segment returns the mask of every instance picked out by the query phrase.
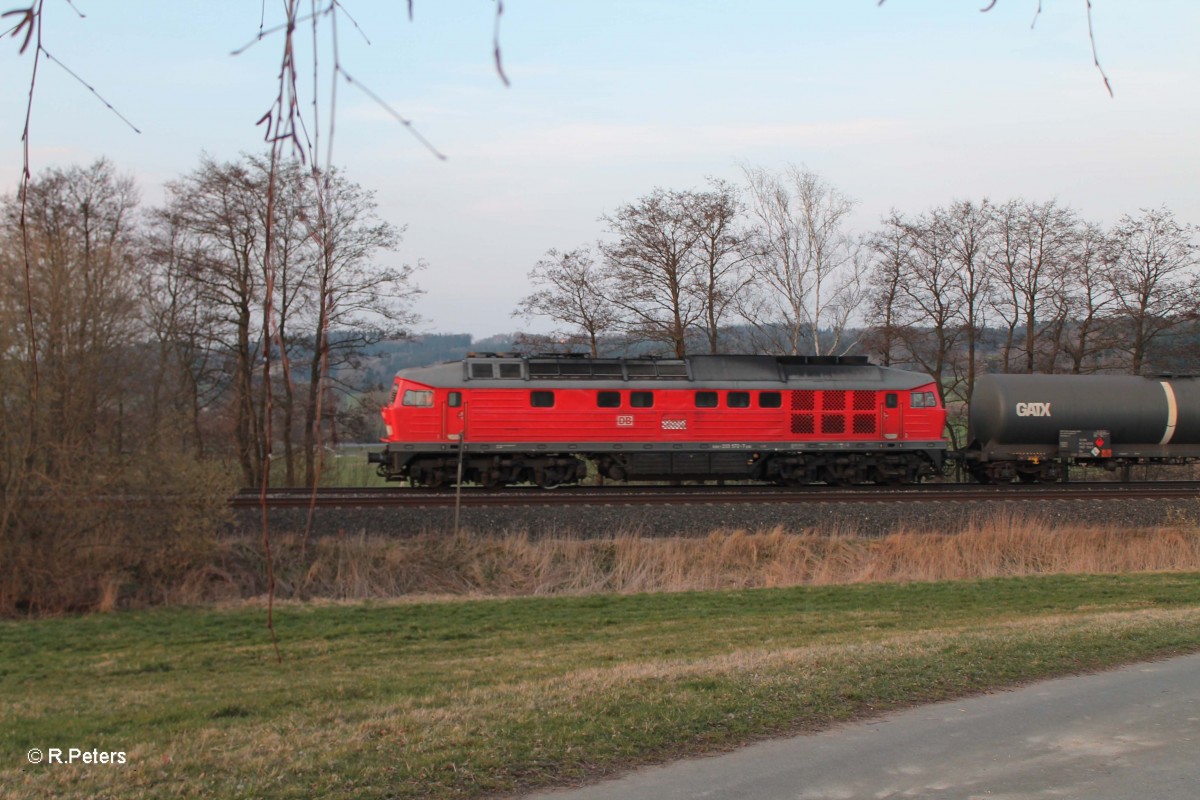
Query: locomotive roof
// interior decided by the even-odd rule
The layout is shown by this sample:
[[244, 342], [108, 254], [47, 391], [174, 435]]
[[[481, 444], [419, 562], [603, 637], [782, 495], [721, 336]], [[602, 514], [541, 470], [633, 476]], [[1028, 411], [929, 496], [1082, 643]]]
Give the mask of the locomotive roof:
[[397, 376], [436, 387], [527, 388], [532, 385], [568, 388], [632, 388], [661, 389], [697, 385], [716, 388], [803, 388], [813, 384], [817, 388], [907, 390], [933, 381], [925, 374], [874, 365], [863, 356], [696, 355], [683, 358], [593, 358], [560, 355], [472, 354], [463, 360], [400, 371]]

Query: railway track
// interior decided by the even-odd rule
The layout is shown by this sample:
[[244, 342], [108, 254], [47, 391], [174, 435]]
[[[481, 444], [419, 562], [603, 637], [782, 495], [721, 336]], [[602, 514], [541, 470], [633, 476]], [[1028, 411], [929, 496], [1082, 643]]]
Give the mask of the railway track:
[[[464, 507], [674, 505], [901, 503], [927, 502], [972, 503], [991, 501], [1014, 502], [1056, 500], [1092, 501], [1123, 500], [1179, 500], [1200, 499], [1200, 482], [1084, 483], [1032, 485], [926, 484], [901, 487], [862, 486], [858, 487], [813, 486], [793, 488], [762, 486], [671, 486], [575, 487], [546, 490], [534, 488], [515, 488], [498, 491], [471, 487], [461, 491], [396, 488], [319, 488], [314, 495], [311, 489], [272, 489], [264, 495], [267, 508], [330, 507], [359, 508], [406, 507], [418, 508], [451, 507], [458, 503]], [[231, 499], [231, 505], [238, 509], [260, 508], [264, 498], [258, 490], [242, 490]]]

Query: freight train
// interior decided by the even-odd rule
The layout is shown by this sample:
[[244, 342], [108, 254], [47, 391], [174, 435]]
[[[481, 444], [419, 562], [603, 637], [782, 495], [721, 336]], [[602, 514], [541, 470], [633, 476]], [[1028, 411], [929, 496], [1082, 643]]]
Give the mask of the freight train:
[[1186, 463], [1200, 458], [1200, 384], [1189, 378], [1147, 378], [1118, 376], [985, 375], [976, 381], [965, 448], [951, 452], [945, 433], [946, 411], [935, 380], [930, 375], [870, 364], [865, 357], [712, 355], [677, 358], [591, 358], [563, 355], [473, 354], [462, 360], [399, 372], [391, 401], [383, 410], [385, 450], [368, 455], [382, 477], [428, 488], [470, 483], [491, 487], [529, 483], [548, 488], [579, 482], [590, 473], [615, 481], [690, 481], [749, 480], [780, 484], [908, 484], [941, 475], [948, 458], [961, 462], [967, 473], [980, 482], [1064, 480], [1071, 464], [1095, 464], [1111, 469], [1136, 463]]

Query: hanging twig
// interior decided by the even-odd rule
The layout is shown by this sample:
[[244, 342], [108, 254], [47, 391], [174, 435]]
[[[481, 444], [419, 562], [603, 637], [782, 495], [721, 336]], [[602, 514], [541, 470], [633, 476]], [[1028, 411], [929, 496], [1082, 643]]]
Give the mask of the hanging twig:
[[379, 96], [363, 84], [357, 81], [347, 72], [338, 66], [337, 70], [349, 84], [355, 85], [365, 94], [373, 100], [391, 116], [408, 129], [412, 135], [436, 157], [440, 160], [446, 160], [446, 156], [436, 149], [437, 148], [415, 128], [412, 122], [401, 115], [390, 106]]
[[1095, 36], [1094, 35], [1092, 15], [1092, 0], [1086, 0], [1088, 29], [1094, 64], [1102, 78], [1106, 88], [1111, 98], [1114, 94], [1109, 80], [1098, 59]]
[[39, 49], [45, 55], [47, 59], [56, 64], [87, 89], [107, 108], [136, 133], [140, 134], [141, 130], [138, 128], [101, 95], [95, 88], [76, 73], [69, 68], [60, 60], [55, 57], [39, 45]]
[[500, 37], [500, 27], [501, 17], [503, 13], [503, 0], [496, 0], [497, 5], [494, 23], [493, 50], [495, 65], [498, 74], [505, 86], [510, 86], [510, 83], [504, 71], [501, 58]]

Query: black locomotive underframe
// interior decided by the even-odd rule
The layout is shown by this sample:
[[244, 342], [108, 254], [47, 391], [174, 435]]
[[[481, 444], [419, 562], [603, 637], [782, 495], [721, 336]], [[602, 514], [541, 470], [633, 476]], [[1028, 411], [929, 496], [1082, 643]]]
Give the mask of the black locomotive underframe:
[[587, 476], [589, 461], [606, 480], [673, 481], [754, 480], [791, 485], [808, 484], [914, 483], [940, 472], [947, 451], [943, 443], [884, 442], [755, 444], [699, 443], [609, 443], [562, 445], [524, 444], [468, 444], [462, 453], [455, 444], [411, 444], [392, 446], [369, 457], [383, 478], [431, 487], [455, 485], [461, 470], [462, 482], [490, 486], [530, 483], [548, 487], [578, 482]]
[[1109, 456], [1098, 458], [1063, 456], [1057, 446], [1041, 445], [995, 445], [967, 449], [960, 456], [969, 474], [980, 483], [1005, 483], [1015, 481], [1027, 483], [1050, 483], [1066, 480], [1071, 466], [1094, 466], [1113, 471], [1126, 467], [1145, 464], [1166, 465], [1200, 462], [1200, 445], [1169, 445], [1114, 445]]

